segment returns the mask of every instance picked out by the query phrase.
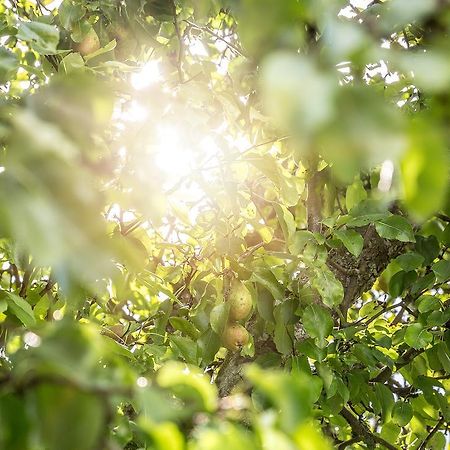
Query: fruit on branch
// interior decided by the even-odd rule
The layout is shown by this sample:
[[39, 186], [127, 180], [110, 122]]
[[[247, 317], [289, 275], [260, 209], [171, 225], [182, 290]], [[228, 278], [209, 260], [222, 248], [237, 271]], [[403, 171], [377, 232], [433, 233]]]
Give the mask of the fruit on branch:
[[223, 346], [230, 350], [235, 351], [239, 350], [248, 343], [249, 339], [249, 333], [242, 325], [235, 323], [227, 325], [222, 336], [222, 342]]
[[88, 55], [100, 49], [100, 42], [99, 38], [97, 34], [92, 27], [85, 37], [80, 42], [73, 45], [73, 48], [83, 56]]
[[249, 291], [243, 283], [236, 280], [232, 280], [229, 298], [230, 309], [229, 314], [229, 320], [232, 322], [245, 320], [250, 314], [252, 310], [253, 306], [251, 295]]

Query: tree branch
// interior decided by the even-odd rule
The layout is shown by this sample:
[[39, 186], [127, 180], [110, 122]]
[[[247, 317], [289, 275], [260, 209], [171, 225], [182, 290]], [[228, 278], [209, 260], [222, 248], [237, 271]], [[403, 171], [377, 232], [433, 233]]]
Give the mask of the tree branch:
[[[355, 439], [358, 441], [353, 441], [352, 443], [363, 441], [377, 443], [384, 446], [389, 450], [398, 450], [397, 448], [389, 443], [379, 436], [371, 432], [365, 423], [361, 422], [359, 418], [355, 417], [349, 410], [344, 407], [339, 414], [346, 419], [350, 426]], [[343, 450], [346, 447], [342, 447]]]
[[444, 421], [444, 419], [442, 416], [428, 435], [422, 442], [420, 446], [419, 446], [417, 450], [425, 450], [426, 447], [428, 443], [434, 435], [437, 432]]

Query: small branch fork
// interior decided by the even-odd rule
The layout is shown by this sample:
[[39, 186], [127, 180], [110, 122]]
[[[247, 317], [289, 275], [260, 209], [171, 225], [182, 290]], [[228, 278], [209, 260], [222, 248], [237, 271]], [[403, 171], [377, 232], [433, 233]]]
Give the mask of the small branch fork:
[[345, 407], [341, 410], [340, 415], [346, 419], [352, 430], [353, 438], [348, 441], [341, 443], [338, 448], [340, 450], [344, 450], [347, 446], [360, 441], [375, 443], [379, 444], [383, 446], [389, 450], [398, 450], [397, 448], [389, 443], [379, 436], [371, 432], [367, 426], [360, 418], [356, 416]]

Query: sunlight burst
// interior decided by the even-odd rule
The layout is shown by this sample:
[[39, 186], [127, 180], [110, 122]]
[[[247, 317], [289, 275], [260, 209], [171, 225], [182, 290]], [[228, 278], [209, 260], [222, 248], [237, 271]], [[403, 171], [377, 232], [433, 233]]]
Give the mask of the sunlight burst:
[[184, 145], [178, 130], [174, 127], [170, 125], [163, 125], [157, 130], [158, 140], [155, 158], [155, 163], [157, 167], [166, 173], [171, 175], [176, 178], [186, 176], [192, 168], [192, 163], [195, 156], [193, 150]]
[[141, 90], [146, 88], [155, 83], [161, 80], [161, 75], [158, 62], [153, 60], [146, 63], [139, 72], [133, 73], [131, 76], [130, 81], [133, 88], [137, 90]]

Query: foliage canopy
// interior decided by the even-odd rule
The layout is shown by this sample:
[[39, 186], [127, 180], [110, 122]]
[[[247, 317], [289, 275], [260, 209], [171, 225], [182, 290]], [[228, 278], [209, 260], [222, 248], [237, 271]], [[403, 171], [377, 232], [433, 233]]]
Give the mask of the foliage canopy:
[[450, 3], [446, 0], [133, 0], [1, 0], [0, 5], [0, 325], [0, 449], [22, 450], [168, 449], [172, 450], [343, 449], [443, 449], [449, 437], [450, 319], [450, 211], [448, 165], [450, 109]]

